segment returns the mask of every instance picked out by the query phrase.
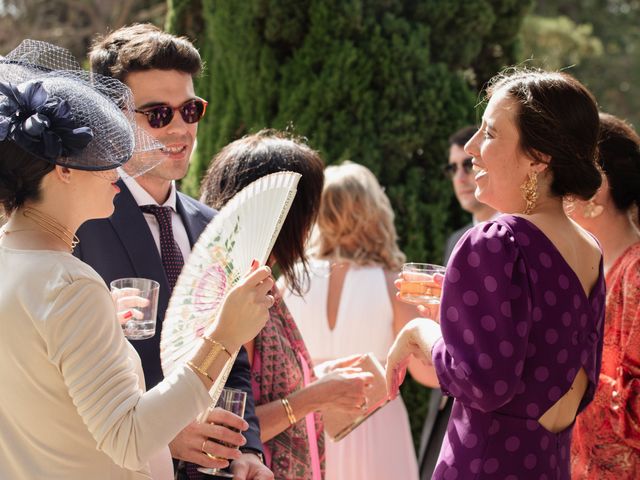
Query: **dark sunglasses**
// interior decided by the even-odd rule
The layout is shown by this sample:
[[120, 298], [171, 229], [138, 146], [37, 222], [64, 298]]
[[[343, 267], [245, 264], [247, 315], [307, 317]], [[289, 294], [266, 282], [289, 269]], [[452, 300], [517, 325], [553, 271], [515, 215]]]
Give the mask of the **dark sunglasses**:
[[142, 110], [136, 108], [135, 112], [145, 115], [151, 128], [161, 128], [170, 124], [174, 116], [175, 110], [179, 112], [185, 123], [192, 124], [200, 121], [205, 113], [208, 102], [202, 99], [197, 98], [188, 101], [176, 108], [166, 105], [161, 105], [155, 106]]
[[473, 169], [472, 157], [468, 157], [463, 160], [460, 164], [456, 163], [449, 163], [443, 167], [444, 172], [448, 177], [453, 178], [456, 174], [458, 170], [459, 164], [463, 170], [465, 174], [470, 174]]

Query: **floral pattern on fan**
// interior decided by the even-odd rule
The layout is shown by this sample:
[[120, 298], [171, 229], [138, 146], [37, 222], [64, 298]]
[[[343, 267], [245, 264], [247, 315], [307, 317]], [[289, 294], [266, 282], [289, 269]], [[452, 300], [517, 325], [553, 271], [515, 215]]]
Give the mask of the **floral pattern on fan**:
[[[217, 236], [206, 246], [210, 250], [211, 260], [213, 264], [204, 270], [201, 278], [197, 282], [193, 292], [194, 304], [194, 311], [198, 312], [207, 311], [217, 311], [222, 301], [228, 290], [235, 282], [233, 277], [238, 276], [239, 272], [235, 268], [232, 259], [225, 253], [235, 246], [235, 237], [239, 230], [240, 217], [238, 215], [234, 228], [228, 237], [222, 242], [221, 234]], [[206, 323], [200, 323], [195, 325], [195, 333], [197, 337], [202, 337], [206, 327]], [[216, 287], [213, 292], [210, 288], [212, 285]]]
[[[224, 267], [220, 265], [213, 265], [205, 270], [202, 277], [194, 289], [194, 308], [196, 312], [217, 310], [227, 289], [227, 280]], [[222, 295], [215, 295], [211, 296], [207, 287], [212, 281], [219, 284], [218, 290], [221, 291]], [[206, 325], [203, 323], [195, 325], [195, 333], [198, 338], [203, 336]]]
[[[295, 195], [300, 174], [293, 172], [277, 172], [260, 178], [245, 187], [223, 206], [203, 231], [187, 259], [172, 293], [162, 326], [160, 346], [160, 358], [165, 376], [170, 375], [190, 357], [193, 349], [197, 347], [205, 330], [216, 321], [218, 312], [222, 306], [223, 300], [234, 285], [246, 274], [254, 260], [261, 264], [266, 262]], [[234, 351], [210, 391], [213, 400], [217, 398], [225, 383], [237, 353]]]

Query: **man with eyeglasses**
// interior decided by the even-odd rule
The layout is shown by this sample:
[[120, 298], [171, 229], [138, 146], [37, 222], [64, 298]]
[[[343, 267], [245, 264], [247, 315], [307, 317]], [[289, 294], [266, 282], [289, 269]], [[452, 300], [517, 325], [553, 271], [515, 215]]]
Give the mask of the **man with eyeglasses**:
[[[160, 332], [171, 292], [186, 258], [195, 242], [216, 212], [178, 191], [174, 183], [186, 175], [195, 141], [198, 123], [205, 113], [207, 102], [195, 95], [193, 77], [201, 73], [202, 65], [199, 53], [187, 39], [166, 33], [149, 24], [138, 24], [116, 30], [93, 44], [89, 57], [93, 71], [122, 81], [130, 87], [134, 97], [136, 121], [150, 135], [157, 139], [165, 146], [160, 153], [165, 160], [143, 175], [134, 179], [125, 177], [118, 182], [121, 191], [114, 201], [115, 211], [110, 219], [87, 222], [77, 233], [81, 243], [74, 253], [95, 269], [108, 285], [114, 278], [139, 277], [154, 279], [160, 283], [160, 289], [156, 335], [150, 339], [131, 341], [141, 357], [147, 389], [153, 388], [163, 377], [160, 361]], [[214, 409], [205, 423], [193, 422], [168, 445], [178, 470], [176, 478], [192, 480], [211, 478], [196, 471], [198, 465], [212, 468], [225, 466], [226, 462], [215, 457], [232, 460], [231, 469], [236, 479], [263, 480], [273, 479], [273, 474], [262, 462], [262, 447], [250, 380], [250, 368], [246, 352], [243, 348], [238, 356], [226, 385], [247, 392], [247, 400], [244, 418], [250, 427], [241, 435], [226, 426], [247, 428], [242, 419], [222, 409]], [[220, 441], [240, 447], [241, 451], [222, 445]]]
[[[449, 139], [449, 151], [448, 162], [443, 169], [446, 176], [451, 179], [455, 195], [461, 207], [472, 215], [472, 222], [457, 230], [448, 237], [445, 248], [444, 262], [445, 266], [456, 244], [466, 231], [477, 223], [488, 220], [496, 216], [497, 212], [489, 206], [478, 201], [475, 196], [476, 184], [474, 178], [472, 159], [464, 150], [464, 146], [477, 131], [477, 127], [469, 126], [456, 131]], [[443, 395], [439, 389], [433, 389], [430, 397], [429, 408], [422, 431], [419, 452], [420, 480], [426, 480], [431, 479], [435, 468], [442, 443], [445, 435], [453, 400]]]

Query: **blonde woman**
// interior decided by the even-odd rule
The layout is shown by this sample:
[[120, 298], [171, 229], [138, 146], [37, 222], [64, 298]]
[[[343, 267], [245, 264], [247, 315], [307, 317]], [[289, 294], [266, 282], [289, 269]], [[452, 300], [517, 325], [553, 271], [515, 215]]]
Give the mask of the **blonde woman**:
[[[397, 237], [393, 222], [394, 216], [388, 199], [373, 173], [362, 165], [347, 162], [339, 166], [328, 167], [325, 171], [325, 182], [316, 229], [312, 243], [312, 258], [310, 262], [310, 282], [303, 298], [288, 292], [284, 297], [300, 329], [315, 364], [359, 353], [373, 352], [382, 362], [397, 333], [409, 320], [417, 315], [416, 308], [396, 301], [393, 282], [405, 258], [397, 245]], [[391, 478], [418, 479], [418, 472], [407, 413], [402, 399], [398, 397], [338, 443], [326, 442], [326, 480], [350, 479], [385, 480]], [[412, 363], [409, 368], [414, 378], [428, 385], [437, 384], [427, 368], [418, 363]]]

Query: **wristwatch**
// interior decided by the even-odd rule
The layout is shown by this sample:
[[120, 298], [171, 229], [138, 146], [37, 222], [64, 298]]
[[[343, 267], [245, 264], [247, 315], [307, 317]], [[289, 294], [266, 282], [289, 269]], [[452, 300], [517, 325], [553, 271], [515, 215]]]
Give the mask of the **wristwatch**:
[[262, 452], [251, 448], [242, 448], [240, 449], [242, 453], [246, 453], [253, 454], [258, 457], [258, 458], [262, 464], [265, 464], [265, 461], [264, 456]]

